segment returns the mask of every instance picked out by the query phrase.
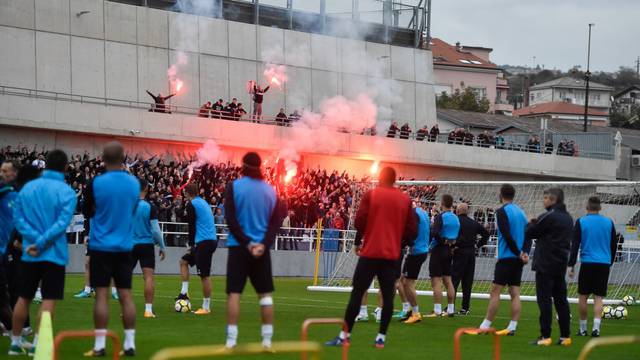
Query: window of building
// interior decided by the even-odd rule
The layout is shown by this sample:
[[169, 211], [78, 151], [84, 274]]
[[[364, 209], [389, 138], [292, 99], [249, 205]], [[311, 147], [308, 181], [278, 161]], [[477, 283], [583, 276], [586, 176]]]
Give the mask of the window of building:
[[482, 62], [475, 60], [471, 60], [471, 63], [478, 65], [482, 64]]
[[477, 88], [471, 87], [472, 90], [475, 94], [477, 98], [486, 98], [486, 89], [484, 88]]
[[471, 64], [471, 62], [467, 60], [463, 59], [458, 60], [462, 63], [467, 64]]

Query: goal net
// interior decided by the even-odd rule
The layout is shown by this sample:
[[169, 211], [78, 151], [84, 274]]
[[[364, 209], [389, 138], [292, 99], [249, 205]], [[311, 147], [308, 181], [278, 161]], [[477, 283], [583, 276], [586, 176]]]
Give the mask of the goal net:
[[[586, 213], [586, 204], [589, 197], [599, 196], [602, 203], [602, 214], [613, 219], [620, 239], [624, 238], [624, 242], [619, 244], [615, 262], [611, 269], [607, 301], [616, 302], [627, 294], [637, 296], [640, 284], [640, 241], [638, 241], [637, 226], [640, 221], [640, 183], [632, 182], [510, 182], [516, 189], [515, 203], [521, 207], [529, 218], [534, 218], [544, 212], [542, 202], [544, 190], [551, 187], [558, 187], [564, 190], [566, 207], [575, 220]], [[440, 197], [444, 194], [452, 194], [456, 203], [465, 202], [469, 204], [469, 216], [485, 226], [491, 235], [489, 242], [477, 251], [472, 298], [488, 298], [495, 264], [497, 260], [497, 228], [494, 211], [501, 206], [499, 202], [499, 188], [505, 182], [488, 182], [466, 181], [453, 182], [443, 181], [399, 181], [398, 186], [414, 199], [421, 201], [433, 216], [437, 210]], [[351, 279], [358, 258], [352, 250], [354, 231], [342, 238], [343, 243], [336, 252], [321, 252], [323, 270], [321, 274], [322, 280], [318, 286], [309, 286], [310, 291], [350, 291]], [[535, 274], [531, 269], [531, 261], [523, 270], [521, 290], [523, 300], [535, 301]], [[418, 295], [432, 295], [428, 272], [428, 259], [423, 266], [417, 284]], [[371, 183], [356, 183], [354, 189], [352, 218], [363, 194], [375, 185]], [[567, 278], [570, 301], [577, 301], [577, 276], [573, 279]], [[349, 221], [351, 230], [353, 221]], [[579, 261], [575, 270], [579, 270]], [[377, 291], [373, 286], [371, 292]], [[506, 292], [502, 297], [507, 298]]]

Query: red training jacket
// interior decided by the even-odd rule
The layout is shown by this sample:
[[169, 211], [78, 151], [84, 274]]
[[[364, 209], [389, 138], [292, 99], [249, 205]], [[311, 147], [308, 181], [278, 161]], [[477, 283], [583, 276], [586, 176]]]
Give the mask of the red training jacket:
[[397, 188], [383, 186], [379, 186], [367, 192], [362, 199], [356, 215], [355, 226], [358, 233], [357, 238], [362, 236], [364, 244], [359, 255], [363, 257], [376, 259], [399, 260], [403, 239], [411, 240], [415, 239], [417, 232], [417, 225], [415, 217], [411, 215], [413, 211], [410, 198]]

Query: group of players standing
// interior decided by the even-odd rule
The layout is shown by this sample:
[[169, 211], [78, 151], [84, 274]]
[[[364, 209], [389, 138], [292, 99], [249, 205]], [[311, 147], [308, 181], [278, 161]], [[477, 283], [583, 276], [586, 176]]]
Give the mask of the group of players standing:
[[[164, 244], [155, 209], [145, 199], [149, 187], [145, 180], [136, 178], [124, 170], [124, 149], [120, 143], [114, 142], [105, 145], [102, 157], [106, 171], [92, 180], [87, 186], [82, 211], [88, 221], [87, 262], [88, 282], [79, 297], [85, 297], [95, 291], [94, 321], [95, 329], [95, 346], [83, 355], [90, 357], [104, 357], [109, 316], [109, 287], [113, 285], [121, 307], [125, 335], [121, 356], [135, 356], [135, 336], [136, 310], [131, 290], [133, 268], [140, 262], [144, 280], [145, 318], [153, 318], [153, 276], [155, 265], [155, 245], [159, 245], [161, 261], [165, 258]], [[0, 310], [2, 325], [12, 334], [9, 355], [35, 354], [38, 338], [36, 334], [32, 343], [26, 342], [22, 331], [37, 289], [41, 287], [42, 301], [40, 313], [46, 311], [53, 315], [56, 301], [63, 299], [68, 250], [66, 231], [76, 208], [76, 194], [63, 179], [68, 159], [62, 150], [53, 150], [47, 154], [46, 168], [40, 177], [27, 183], [16, 193], [8, 183], [0, 192], [0, 219], [2, 226], [0, 241], [2, 260], [0, 264]], [[234, 348], [237, 342], [240, 298], [248, 278], [258, 294], [262, 317], [262, 336], [264, 349], [270, 349], [273, 332], [273, 283], [269, 250], [286, 214], [282, 201], [277, 197], [274, 189], [263, 180], [260, 155], [250, 152], [243, 157], [243, 177], [228, 184], [226, 192], [225, 215], [229, 227], [227, 273], [227, 348]], [[198, 196], [199, 190], [195, 183], [190, 183], [186, 188], [190, 249], [180, 262], [183, 284], [179, 298], [187, 299], [189, 266], [196, 266], [203, 286], [203, 306], [194, 313], [200, 315], [210, 314], [211, 281], [210, 276], [213, 255], [218, 245], [211, 206]], [[8, 296], [4, 251], [13, 237], [14, 228], [21, 236], [22, 257], [18, 275], [20, 279], [17, 303], [12, 307]]]
[[[423, 264], [430, 252], [429, 271], [433, 289], [434, 309], [425, 317], [454, 316], [455, 290], [461, 281], [463, 286], [463, 307], [457, 314], [466, 316], [469, 312], [470, 299], [475, 263], [476, 240], [479, 235], [485, 244], [489, 234], [483, 227], [467, 216], [468, 204], [457, 204], [457, 217], [453, 210], [453, 197], [447, 193], [441, 197], [441, 212], [430, 221], [428, 214], [417, 201], [413, 201], [394, 185], [396, 176], [393, 168], [387, 167], [381, 170], [378, 187], [364, 194], [356, 215], [355, 225], [356, 231], [355, 250], [359, 257], [353, 277], [353, 287], [345, 315], [347, 329], [325, 345], [342, 346], [350, 341], [350, 334], [357, 320], [367, 319], [366, 305], [360, 306], [375, 277], [379, 281], [381, 310], [377, 315], [380, 327], [374, 343], [377, 348], [385, 347], [387, 330], [393, 315], [393, 300], [397, 289], [403, 301], [403, 311], [398, 315], [404, 324], [415, 324], [422, 320], [416, 298], [415, 284]], [[511, 300], [511, 320], [506, 328], [495, 332], [501, 336], [515, 336], [521, 309], [520, 288], [523, 268], [529, 262], [533, 241], [536, 245], [532, 258], [532, 269], [535, 273], [536, 295], [539, 309], [540, 335], [532, 344], [539, 346], [551, 346], [552, 305], [556, 308], [560, 330], [558, 345], [571, 346], [570, 315], [565, 274], [573, 278], [579, 252], [581, 263], [578, 284], [580, 322], [577, 336], [587, 336], [587, 298], [594, 295], [594, 318], [591, 336], [599, 337], [603, 299], [606, 295], [610, 267], [613, 263], [617, 244], [615, 227], [612, 220], [600, 215], [601, 202], [598, 197], [590, 197], [586, 205], [587, 214], [574, 222], [564, 203], [564, 191], [558, 187], [544, 190], [543, 203], [546, 211], [538, 217], [528, 220], [523, 210], [514, 203], [516, 192], [511, 184], [503, 184], [499, 196], [502, 205], [496, 212], [498, 235], [496, 264], [486, 316], [477, 330], [466, 332], [471, 335], [477, 335], [490, 328], [496, 315], [502, 290], [508, 288]], [[447, 307], [444, 313], [441, 305], [443, 284], [447, 292]]]
[[[477, 234], [487, 238], [486, 230], [465, 216], [469, 206], [460, 203], [454, 215], [452, 195], [442, 195], [440, 213], [431, 221], [427, 212], [395, 186], [396, 174], [391, 167], [381, 170], [378, 186], [364, 195], [356, 215], [356, 252], [360, 257], [353, 276], [353, 288], [345, 316], [348, 328], [326, 345], [341, 346], [348, 342], [363, 299], [374, 278], [378, 279], [381, 296], [380, 329], [375, 341], [375, 347], [384, 348], [387, 330], [391, 320], [396, 289], [406, 296], [403, 321], [410, 324], [422, 321], [417, 302], [415, 286], [421, 267], [430, 253], [429, 269], [434, 293], [434, 310], [426, 317], [454, 316], [455, 288], [462, 281], [464, 295], [462, 314], [468, 314]], [[479, 329], [490, 328], [496, 314], [502, 289], [508, 286], [511, 297], [511, 323], [497, 335], [515, 335], [520, 312], [520, 285], [523, 267], [528, 263], [533, 239], [537, 242], [533, 256], [541, 335], [533, 344], [551, 346], [552, 303], [556, 307], [560, 328], [559, 345], [570, 346], [570, 319], [565, 272], [573, 277], [578, 251], [581, 257], [579, 284], [580, 336], [586, 336], [587, 299], [592, 293], [595, 298], [593, 336], [599, 336], [602, 301], [606, 294], [609, 270], [615, 256], [616, 240], [613, 222], [599, 214], [600, 200], [596, 197], [589, 198], [586, 214], [574, 224], [564, 205], [564, 194], [560, 188], [546, 189], [543, 201], [547, 211], [529, 222], [523, 211], [513, 202], [516, 194], [513, 186], [506, 184], [500, 190], [501, 208], [497, 211], [498, 235], [498, 256], [487, 314]], [[145, 317], [153, 319], [153, 273], [155, 266], [154, 243], [160, 247], [160, 258], [164, 259], [164, 244], [154, 208], [145, 199], [148, 184], [123, 170], [124, 150], [121, 144], [114, 142], [105, 145], [102, 157], [106, 171], [87, 185], [83, 213], [89, 219], [88, 256], [89, 283], [83, 292], [95, 291], [94, 321], [96, 343], [84, 356], [104, 357], [107, 330], [109, 287], [114, 284], [121, 307], [125, 336], [122, 356], [134, 356], [136, 311], [131, 290], [133, 268], [139, 261], [145, 283]], [[76, 207], [76, 193], [63, 181], [68, 159], [62, 150], [53, 150], [47, 155], [45, 172], [40, 177], [27, 183], [18, 193], [6, 186], [0, 191], [1, 249], [6, 249], [13, 226], [21, 235], [22, 258], [17, 303], [10, 309], [4, 260], [0, 264], [0, 313], [3, 326], [12, 333], [9, 355], [32, 354], [37, 344], [37, 333], [32, 344], [24, 340], [22, 330], [36, 291], [40, 286], [43, 300], [41, 310], [54, 314], [55, 301], [63, 298], [68, 249], [65, 232]], [[248, 278], [256, 291], [261, 310], [263, 347], [270, 350], [273, 333], [273, 285], [270, 250], [287, 211], [272, 186], [263, 181], [260, 155], [250, 152], [243, 157], [242, 177], [228, 184], [225, 195], [225, 216], [229, 229], [226, 289], [227, 295], [227, 348], [236, 347], [241, 294]], [[181, 260], [182, 288], [178, 299], [188, 299], [189, 266], [196, 266], [203, 285], [203, 305], [195, 314], [210, 315], [212, 257], [218, 245], [211, 207], [200, 197], [197, 185], [191, 182], [186, 188], [190, 250]], [[443, 283], [446, 288], [448, 304], [444, 313], [441, 306]], [[409, 249], [401, 272], [402, 251], [405, 247]]]

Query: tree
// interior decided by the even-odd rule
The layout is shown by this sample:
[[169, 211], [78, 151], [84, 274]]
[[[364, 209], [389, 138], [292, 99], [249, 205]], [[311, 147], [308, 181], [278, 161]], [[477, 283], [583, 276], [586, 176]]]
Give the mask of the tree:
[[450, 95], [443, 91], [436, 99], [436, 107], [444, 109], [450, 109], [475, 112], [480, 112], [485, 113], [489, 111], [490, 103], [486, 97], [480, 98], [475, 93], [472, 88], [466, 87], [462, 92], [457, 88], [454, 93]]
[[611, 113], [610, 120], [610, 126], [614, 127], [618, 127], [634, 129], [640, 129], [640, 105], [636, 105], [631, 108], [630, 113], [625, 113], [616, 111]]

